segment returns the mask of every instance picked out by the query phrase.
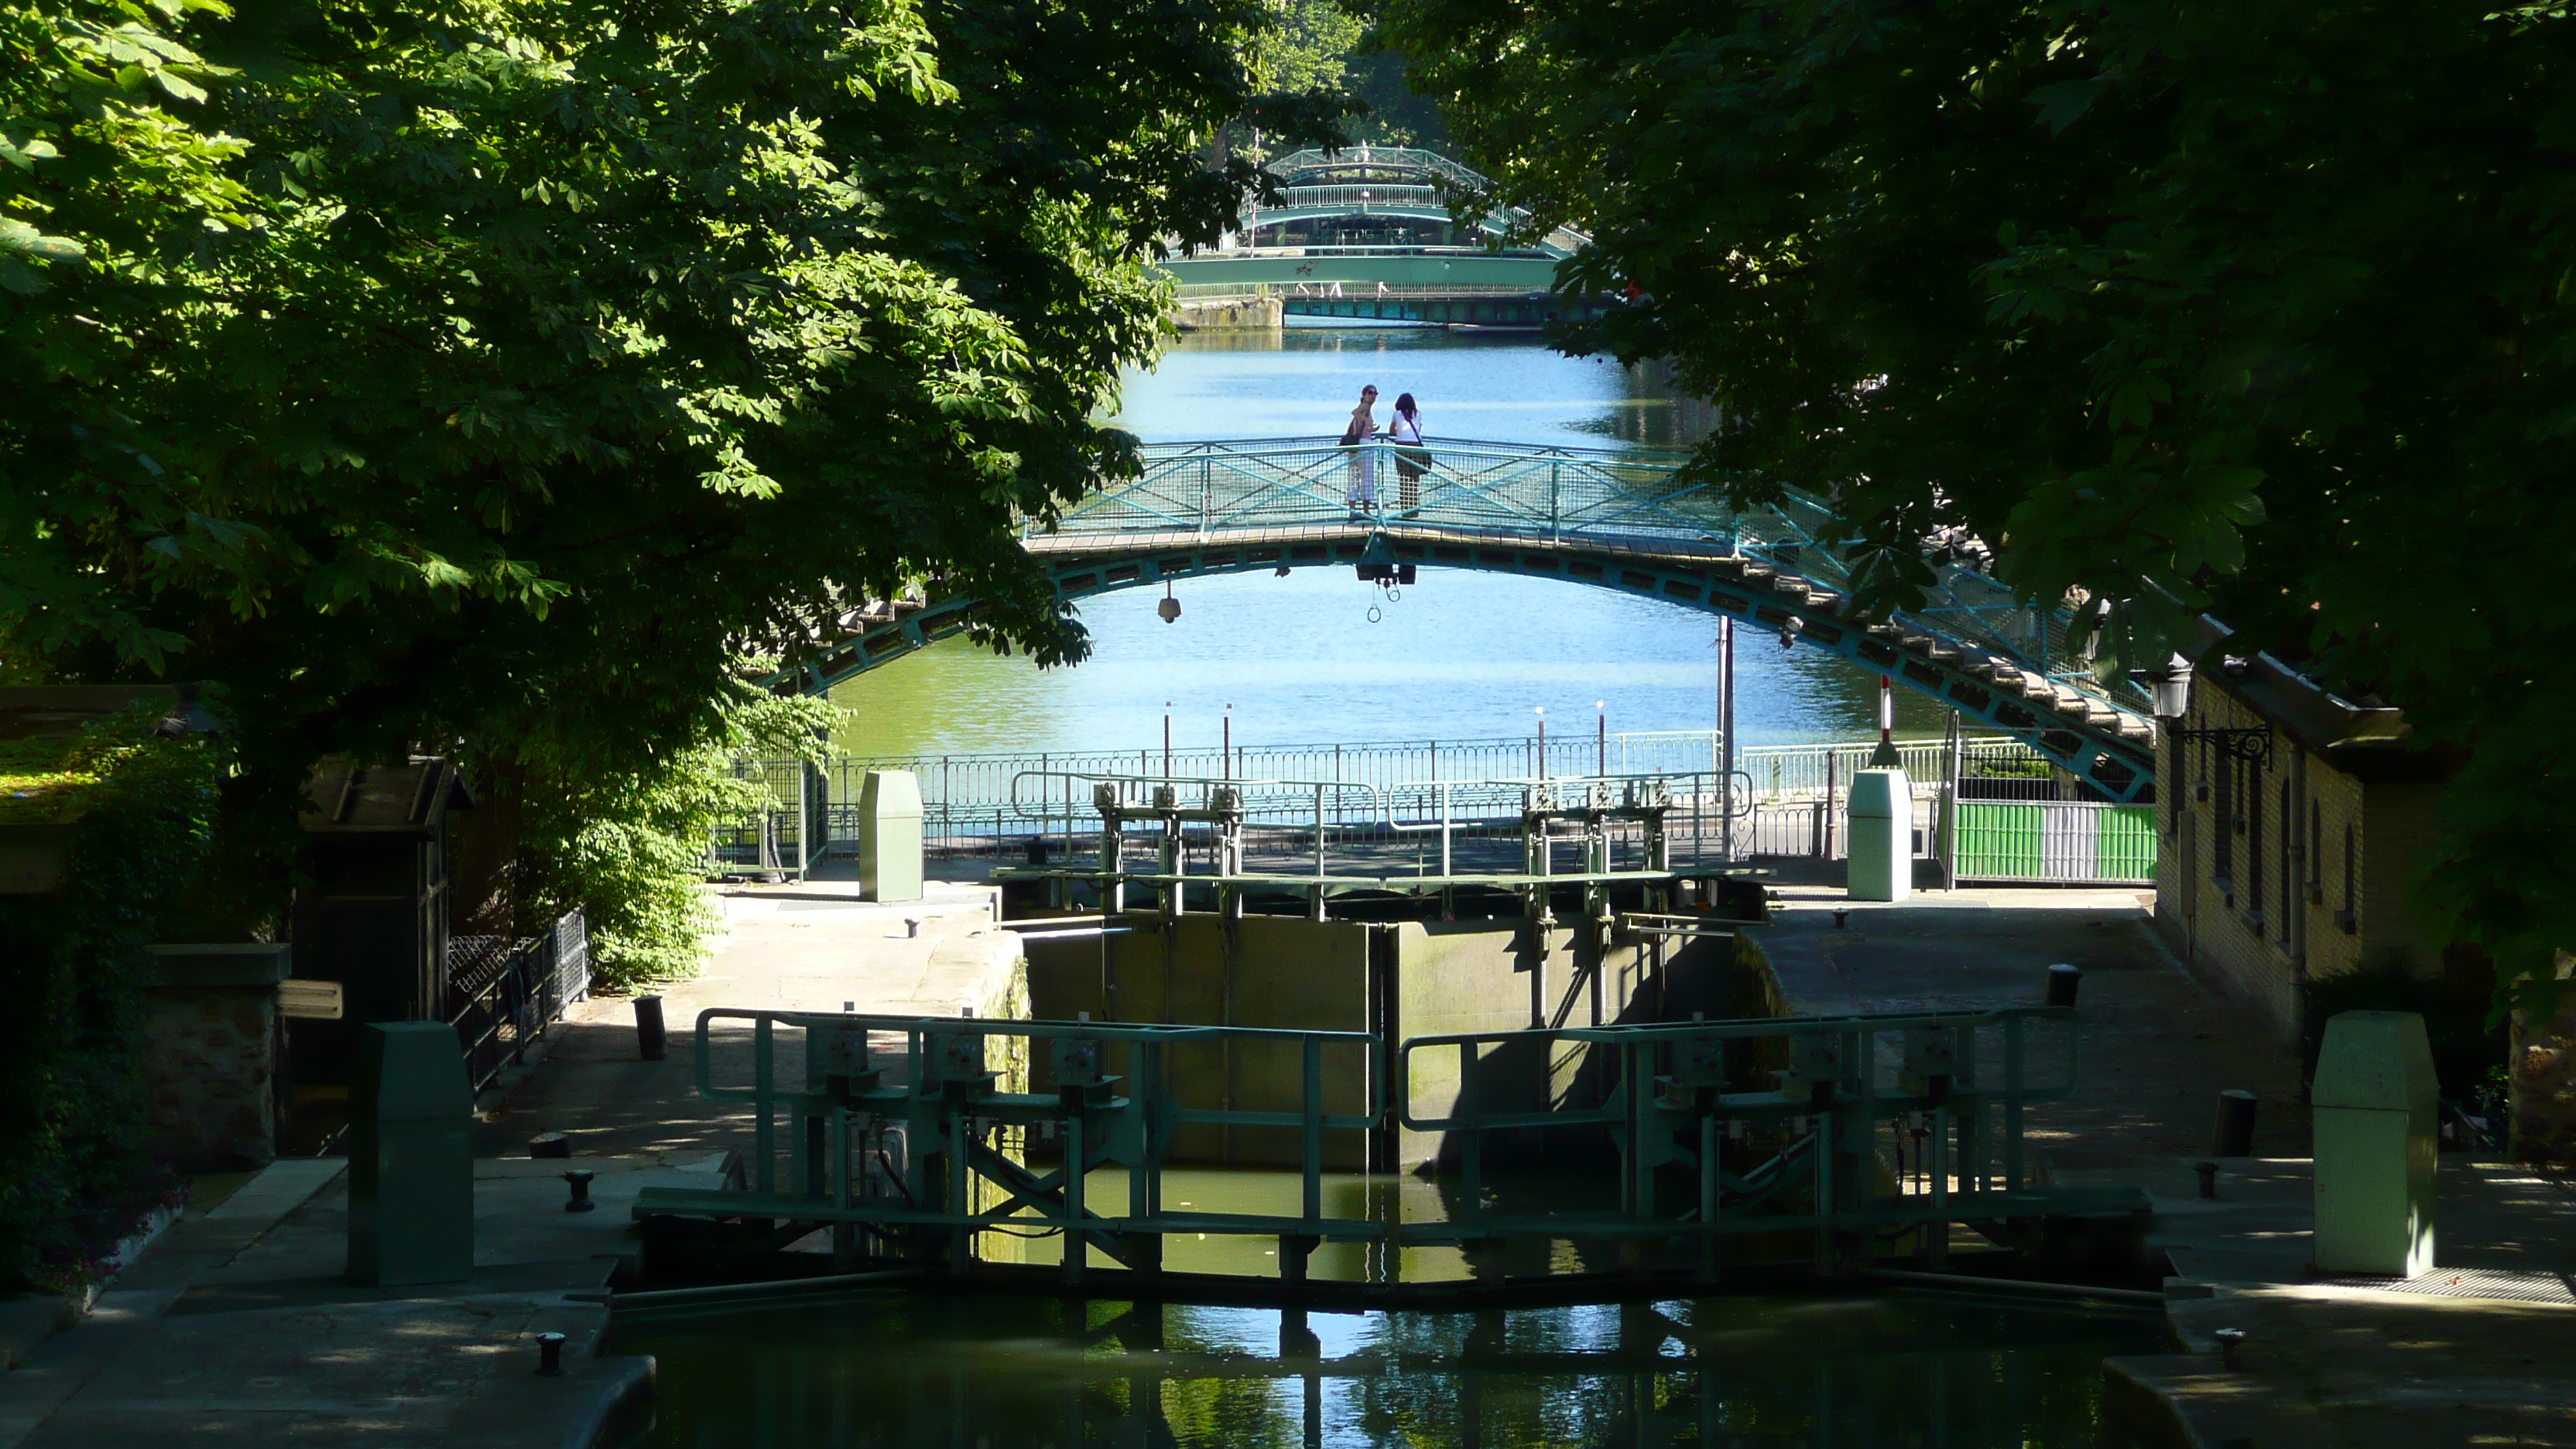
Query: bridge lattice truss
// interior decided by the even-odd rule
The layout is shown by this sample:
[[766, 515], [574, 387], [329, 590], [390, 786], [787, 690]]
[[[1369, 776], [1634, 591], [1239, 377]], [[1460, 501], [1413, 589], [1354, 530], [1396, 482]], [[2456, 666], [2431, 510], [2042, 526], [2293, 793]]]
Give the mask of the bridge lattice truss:
[[[1512, 573], [1583, 583], [1728, 617], [1783, 644], [1819, 647], [1892, 677], [1977, 721], [2024, 738], [2115, 800], [2132, 800], [2152, 779], [2154, 732], [2143, 692], [2099, 686], [2068, 645], [2069, 612], [2021, 608], [2006, 585], [1969, 567], [1948, 567], [1922, 608], [1871, 623], [1851, 605], [1848, 572], [1836, 551], [1815, 542], [1827, 512], [1816, 499], [1794, 494], [1779, 507], [1741, 513], [1677, 474], [1687, 454], [1443, 441], [1434, 444], [1416, 496], [1400, 489], [1397, 447], [1380, 441], [1349, 449], [1311, 439], [1149, 444], [1142, 475], [1085, 500], [1050, 531], [1032, 527], [1024, 540], [1066, 600], [1217, 573], [1385, 563]], [[800, 684], [818, 692], [967, 626], [975, 601], [935, 597], [853, 610], [837, 621], [833, 640], [798, 665]], [[1372, 469], [1381, 512], [1356, 511], [1348, 501], [1362, 469]]]

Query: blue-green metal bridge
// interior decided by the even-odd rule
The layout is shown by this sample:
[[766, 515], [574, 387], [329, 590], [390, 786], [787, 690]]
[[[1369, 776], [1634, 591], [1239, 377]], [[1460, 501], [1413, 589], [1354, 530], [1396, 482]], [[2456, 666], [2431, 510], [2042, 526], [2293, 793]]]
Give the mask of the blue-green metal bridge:
[[[1925, 694], [1985, 725], [2022, 737], [2115, 802], [2134, 801], [2152, 781], [2154, 730], [2146, 698], [2132, 686], [2101, 687], [2069, 641], [2070, 611], [2021, 608], [2008, 586], [1970, 567], [1947, 567], [1922, 608], [1873, 622], [1855, 611], [1839, 553], [1815, 541], [1828, 516], [1822, 502], [1794, 492], [1780, 507], [1741, 512], [1679, 474], [1687, 453], [1440, 440], [1405, 461], [1427, 467], [1413, 484], [1400, 477], [1398, 447], [1379, 441], [1348, 449], [1310, 438], [1149, 444], [1140, 476], [1104, 489], [1049, 527], [1029, 525], [1025, 542], [1065, 600], [1214, 574], [1320, 567], [1467, 569], [1560, 579], [1729, 618], [1786, 646], [1822, 648]], [[795, 667], [801, 687], [817, 693], [967, 627], [977, 601], [933, 594], [916, 600], [878, 602], [843, 613]], [[1382, 505], [1371, 512], [1349, 500], [1365, 475]]]

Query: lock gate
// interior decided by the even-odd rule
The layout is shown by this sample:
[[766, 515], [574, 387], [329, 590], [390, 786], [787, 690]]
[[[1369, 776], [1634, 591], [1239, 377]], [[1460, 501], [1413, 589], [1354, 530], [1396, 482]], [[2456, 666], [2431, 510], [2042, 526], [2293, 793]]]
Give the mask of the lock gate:
[[[1914, 1246], [1939, 1269], [1955, 1223], [2008, 1243], [2072, 1219], [2142, 1220], [2148, 1204], [2134, 1189], [2069, 1189], [2040, 1182], [2024, 1134], [2028, 1108], [2075, 1092], [2081, 1036], [2071, 1008], [2018, 1008], [1575, 1027], [1417, 1037], [1391, 1044], [1371, 1032], [707, 1009], [695, 1025], [699, 1093], [751, 1108], [754, 1135], [743, 1191], [645, 1189], [633, 1210], [648, 1234], [676, 1219], [765, 1224], [773, 1247], [828, 1229], [837, 1272], [884, 1259], [975, 1274], [979, 1233], [1059, 1234], [1112, 1260], [1106, 1269], [1068, 1247], [1055, 1280], [1071, 1291], [1089, 1275], [1142, 1279], [1162, 1272], [1164, 1239], [1178, 1233], [1276, 1238], [1281, 1292], [1304, 1289], [1308, 1257], [1325, 1241], [1461, 1247], [1480, 1285], [1510, 1282], [1502, 1263], [1515, 1240], [1612, 1240], [1630, 1273], [1677, 1274], [1711, 1287], [1736, 1269], [1725, 1244], [1759, 1234], [1774, 1251], [1786, 1237], [1811, 1241], [1813, 1269], [1828, 1275]], [[1163, 1201], [1176, 1135], [1192, 1125], [1292, 1133], [1302, 1192], [1296, 1213], [1176, 1212]], [[1439, 1134], [1447, 1210], [1430, 1221], [1326, 1213], [1327, 1134], [1400, 1130]], [[1616, 1206], [1488, 1206], [1487, 1153], [1499, 1136], [1570, 1131], [1606, 1137]], [[1296, 1060], [1292, 1111], [1187, 1105], [1173, 1090], [1174, 1054], [1233, 1042], [1261, 1043]], [[752, 1034], [750, 1081], [715, 1081], [710, 1036], [720, 1023]], [[1106, 1167], [1124, 1169], [1124, 1190], [1098, 1200], [1088, 1178]], [[1551, 1063], [1541, 1077], [1501, 1081], [1503, 1061]], [[1043, 1060], [1047, 1089], [1026, 1090]], [[1400, 1253], [1378, 1258], [1400, 1278]]]

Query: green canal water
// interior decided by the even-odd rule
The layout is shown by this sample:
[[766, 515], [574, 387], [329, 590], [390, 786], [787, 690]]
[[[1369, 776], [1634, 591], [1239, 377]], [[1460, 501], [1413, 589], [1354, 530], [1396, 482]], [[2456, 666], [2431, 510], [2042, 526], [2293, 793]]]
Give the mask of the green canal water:
[[2165, 1351], [2154, 1322], [1903, 1297], [1724, 1297], [1515, 1311], [1310, 1313], [1300, 1325], [1277, 1310], [1066, 1301], [1011, 1295], [884, 1292], [823, 1306], [654, 1318], [620, 1325], [608, 1351], [659, 1357], [658, 1422], [648, 1443], [665, 1448], [847, 1446], [851, 1449], [1083, 1449], [1087, 1446], [1388, 1449], [1716, 1445], [1789, 1449], [2131, 1449], [2100, 1372], [2104, 1355]]
[[[1552, 729], [1591, 733], [1599, 700], [1614, 731], [1709, 730], [1715, 718], [1715, 620], [1698, 612], [1563, 582], [1430, 569], [1371, 625], [1365, 615], [1381, 593], [1341, 571], [1302, 570], [1286, 578], [1240, 574], [1182, 585], [1177, 623], [1157, 619], [1158, 590], [1098, 596], [1081, 606], [1095, 651], [1081, 666], [1047, 672], [952, 639], [846, 684], [833, 697], [851, 713], [839, 741], [851, 753], [883, 755], [1122, 749], [1159, 745], [1167, 700], [1178, 746], [1215, 745], [1230, 703], [1237, 743], [1256, 745], [1526, 736], [1543, 706]], [[1611, 447], [1663, 446], [1696, 438], [1704, 414], [1650, 372], [1552, 354], [1534, 338], [1409, 329], [1296, 329], [1270, 334], [1198, 334], [1178, 339], [1156, 369], [1129, 377], [1116, 421], [1148, 440], [1338, 435], [1362, 384], [1381, 388], [1380, 422], [1399, 391], [1416, 392], [1428, 436]], [[1875, 731], [1875, 677], [1816, 650], [1783, 651], [1764, 635], [1739, 640], [1738, 737], [1748, 746], [1862, 738]], [[1898, 691], [1900, 730], [1937, 734], [1944, 716], [1912, 691]]]

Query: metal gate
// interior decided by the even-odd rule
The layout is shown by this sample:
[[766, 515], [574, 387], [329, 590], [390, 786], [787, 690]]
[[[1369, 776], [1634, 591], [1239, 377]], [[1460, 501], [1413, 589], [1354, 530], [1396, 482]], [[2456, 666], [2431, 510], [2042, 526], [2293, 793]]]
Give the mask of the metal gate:
[[1956, 802], [1956, 870], [1959, 880], [2153, 884], [2157, 864], [2158, 839], [2154, 807], [2074, 801], [1961, 801]]

